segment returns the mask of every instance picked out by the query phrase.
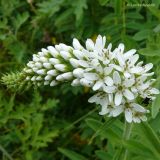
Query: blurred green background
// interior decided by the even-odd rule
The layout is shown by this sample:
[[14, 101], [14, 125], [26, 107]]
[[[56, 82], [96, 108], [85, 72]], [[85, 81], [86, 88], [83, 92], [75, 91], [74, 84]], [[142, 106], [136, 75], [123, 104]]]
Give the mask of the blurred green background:
[[[128, 160], [160, 160], [160, 114], [158, 113], [160, 106], [160, 95], [153, 104], [149, 104], [145, 100], [143, 104], [151, 108], [151, 113], [148, 115], [149, 123], [139, 125], [135, 124], [133, 130], [131, 140], [124, 142], [122, 138], [123, 126], [123, 117], [105, 122], [108, 118], [99, 116], [98, 111], [99, 107], [88, 103], [87, 100], [92, 94], [88, 88], [80, 87], [72, 88], [70, 84], [66, 84], [52, 88], [42, 87], [36, 90], [32, 89], [24, 93], [14, 93], [1, 84], [0, 87], [0, 160], [92, 160], [116, 160], [120, 159], [120, 152], [122, 146], [129, 150], [129, 156]], [[32, 59], [32, 54], [36, 53], [42, 48], [62, 42], [71, 46], [73, 37], [77, 37], [84, 46], [86, 38], [92, 38], [94, 41], [98, 34], [105, 35], [107, 39], [107, 43], [112, 42], [115, 48], [121, 41], [125, 44], [126, 50], [133, 48], [137, 49], [141, 59], [147, 63], [152, 62], [154, 65], [155, 78], [157, 78], [156, 87], [160, 88], [160, 0], [78, 0], [0, 0], [0, 76], [7, 72], [16, 71], [20, 71], [28, 61]]]

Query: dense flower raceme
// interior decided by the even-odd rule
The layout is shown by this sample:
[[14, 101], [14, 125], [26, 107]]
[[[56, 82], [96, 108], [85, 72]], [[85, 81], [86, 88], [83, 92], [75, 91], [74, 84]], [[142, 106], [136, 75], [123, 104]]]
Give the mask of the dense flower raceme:
[[43, 84], [53, 86], [66, 81], [71, 81], [72, 86], [82, 85], [85, 86], [90, 87], [97, 93], [89, 99], [89, 103], [95, 103], [101, 105], [102, 109], [99, 113], [101, 115], [106, 115], [115, 117], [123, 113], [125, 114], [125, 117], [128, 122], [136, 122], [138, 123], [146, 120], [146, 115], [149, 111], [143, 107], [138, 103], [138, 99], [142, 98], [143, 99], [148, 98], [154, 100], [156, 94], [160, 94], [158, 89], [152, 87], [152, 85], [155, 80], [150, 78], [154, 73], [152, 72], [149, 73], [153, 66], [151, 63], [144, 65], [142, 61], [138, 63], [139, 56], [136, 52], [136, 50], [132, 49], [126, 52], [124, 50], [124, 44], [119, 44], [118, 48], [111, 50], [113, 45], [109, 44], [107, 48], [105, 46], [106, 42], [106, 38], [99, 35], [97, 38], [95, 44], [91, 39], [87, 39], [86, 44], [86, 49], [81, 45], [77, 39], [73, 39], [73, 47], [61, 43], [58, 45], [50, 46], [46, 49], [42, 49], [38, 54], [34, 54], [32, 61], [30, 61], [24, 69], [22, 73], [26, 75], [26, 81], [28, 81], [38, 85], [39, 86]]

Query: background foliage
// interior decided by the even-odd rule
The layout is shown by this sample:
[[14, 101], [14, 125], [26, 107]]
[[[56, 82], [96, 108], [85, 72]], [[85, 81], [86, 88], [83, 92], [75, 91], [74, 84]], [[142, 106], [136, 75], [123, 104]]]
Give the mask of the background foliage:
[[[14, 93], [7, 89], [2, 84], [0, 87], [0, 159], [5, 160], [68, 160], [118, 160], [123, 158], [124, 148], [127, 148], [129, 152], [128, 160], [160, 160], [160, 114], [158, 113], [160, 106], [160, 96], [157, 97], [156, 101], [150, 104], [145, 100], [143, 105], [152, 107], [151, 112], [148, 116], [149, 122], [138, 125], [134, 123], [131, 139], [127, 140], [123, 138], [123, 128], [124, 124], [123, 116], [116, 120], [105, 117], [101, 117], [97, 114], [99, 107], [87, 103], [88, 97], [92, 95], [88, 88], [79, 87], [75, 88], [71, 88], [69, 84], [50, 88], [43, 87], [37, 90], [31, 90], [24, 93]], [[94, 40], [97, 35], [101, 34], [106, 36], [108, 43], [112, 42], [114, 47], [120, 42], [125, 43], [127, 49], [136, 48], [141, 55], [141, 59], [146, 62], [152, 62], [154, 66], [155, 77], [157, 77], [156, 87], [160, 88], [160, 16], [160, 0], [66, 0], [0, 0], [0, 76], [7, 72], [21, 70], [26, 62], [31, 59], [32, 55], [44, 47], [62, 42], [71, 45], [73, 37], [77, 37], [84, 44], [86, 38], [90, 37]], [[154, 6], [147, 7], [139, 6], [132, 6], [129, 4], [153, 4]]]

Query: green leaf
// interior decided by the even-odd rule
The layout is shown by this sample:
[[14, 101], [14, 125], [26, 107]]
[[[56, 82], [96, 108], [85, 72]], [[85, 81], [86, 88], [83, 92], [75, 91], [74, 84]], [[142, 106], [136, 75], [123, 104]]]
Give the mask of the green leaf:
[[135, 41], [140, 41], [148, 38], [151, 33], [151, 32], [148, 28], [147, 30], [143, 30], [136, 33], [133, 37], [133, 39], [137, 40]]
[[0, 22], [0, 29], [8, 29], [8, 25], [7, 27], [8, 20], [5, 18], [3, 19], [1, 19]]
[[61, 14], [55, 19], [55, 26], [59, 28], [59, 27], [63, 25], [63, 29], [64, 28], [66, 23], [67, 25], [70, 21], [68, 20], [70, 20], [73, 13], [73, 9], [72, 8], [65, 11]]
[[25, 12], [21, 14], [18, 14], [16, 18], [15, 18], [13, 22], [14, 22], [14, 24], [16, 31], [17, 32], [22, 25], [22, 24], [26, 22], [29, 17], [29, 13], [27, 12]]
[[160, 10], [158, 8], [152, 7], [147, 7], [152, 14], [160, 20]]
[[61, 4], [65, 1], [63, 0], [50, 0], [48, 1], [43, 1], [42, 3], [38, 3], [38, 8], [39, 6], [38, 13], [41, 14], [48, 15], [50, 17], [54, 15], [60, 8]]
[[97, 120], [90, 118], [86, 119], [86, 121], [87, 125], [93, 129], [96, 133], [94, 134], [98, 135], [102, 136], [102, 137], [110, 139], [114, 142], [117, 143], [121, 143], [121, 139], [120, 137], [115, 130], [110, 128], [113, 123], [116, 120], [114, 119], [110, 119], [104, 123], [102, 123]]
[[98, 1], [101, 6], [105, 6], [109, 1], [110, 0], [98, 0]]
[[150, 146], [149, 146], [152, 150], [156, 156], [158, 156], [160, 159], [160, 149], [159, 151], [160, 145], [160, 138], [159, 140], [158, 136], [150, 126], [148, 123], [141, 123], [140, 126], [140, 128], [143, 134], [143, 137], [145, 137], [145, 139], [149, 142]]
[[73, 151], [66, 149], [62, 148], [58, 148], [58, 151], [65, 155], [66, 156], [71, 160], [86, 160], [88, 159], [83, 156]]
[[153, 153], [152, 152], [146, 145], [147, 144], [143, 144], [138, 141], [134, 140], [130, 140], [126, 141], [123, 141], [123, 146], [127, 148], [129, 151], [138, 155], [140, 155], [144, 157], [153, 157]]
[[152, 104], [152, 118], [155, 118], [159, 112], [160, 108], [160, 95], [157, 95], [157, 96], [153, 103]]
[[97, 150], [99, 151], [95, 151], [95, 153], [98, 157], [99, 158], [101, 159], [99, 160], [107, 160], [105, 159], [110, 160], [112, 159], [112, 156], [108, 153], [102, 150]]
[[75, 0], [77, 1], [73, 1], [72, 5], [74, 10], [74, 13], [76, 17], [76, 22], [78, 26], [79, 24], [80, 23], [83, 16], [83, 10], [86, 9], [87, 9], [87, 1], [85, 0]]
[[154, 56], [160, 56], [160, 49], [159, 49], [146, 48], [138, 50], [138, 52], [142, 55], [153, 57]]

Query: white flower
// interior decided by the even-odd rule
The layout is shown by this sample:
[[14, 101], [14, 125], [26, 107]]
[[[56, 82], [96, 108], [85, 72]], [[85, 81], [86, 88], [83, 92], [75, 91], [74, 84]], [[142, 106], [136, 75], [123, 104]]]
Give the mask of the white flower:
[[106, 38], [99, 35], [94, 43], [91, 39], [87, 39], [85, 44], [86, 48], [81, 45], [79, 41], [75, 37], [73, 40], [73, 47], [62, 43], [54, 46], [50, 46], [46, 49], [42, 48], [41, 52], [33, 55], [32, 61], [29, 61], [27, 65], [23, 70], [24, 75], [26, 82], [30, 82], [34, 84], [39, 86], [43, 85], [47, 85], [54, 86], [67, 81], [70, 81], [72, 86], [76, 86], [80, 85], [90, 87], [94, 91], [96, 91], [96, 94], [92, 96], [89, 100], [90, 103], [95, 103], [101, 106], [101, 111], [98, 113], [101, 115], [106, 115], [114, 117], [118, 116], [123, 113], [127, 122], [133, 122], [138, 123], [147, 120], [145, 115], [149, 111], [137, 103], [145, 98], [155, 99], [156, 95], [159, 94], [159, 90], [153, 87], [152, 87], [155, 80], [150, 78], [155, 72], [149, 72], [153, 67], [153, 63], [145, 64], [144, 66], [143, 61], [138, 62], [139, 56], [134, 48], [128, 51], [125, 51], [125, 46], [121, 42], [118, 47], [112, 51], [112, 44], [109, 44], [106, 48]]
[[132, 121], [138, 123], [142, 122], [140, 121], [145, 121], [146, 119], [145, 113], [146, 113], [150, 112], [144, 108], [140, 105], [136, 103], [132, 102], [128, 102], [124, 105], [125, 107], [125, 112], [124, 110], [125, 114], [125, 117], [127, 121], [127, 122], [131, 123]]

